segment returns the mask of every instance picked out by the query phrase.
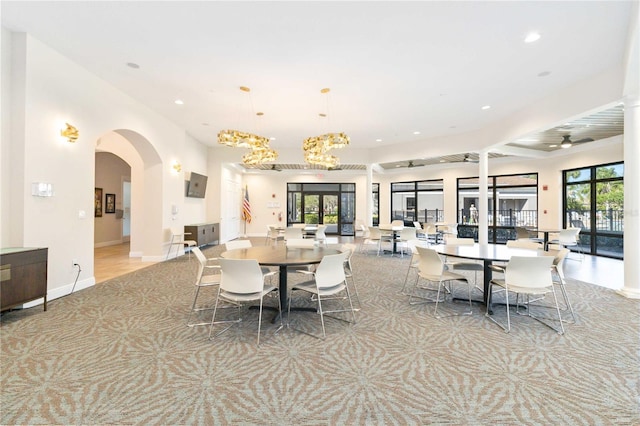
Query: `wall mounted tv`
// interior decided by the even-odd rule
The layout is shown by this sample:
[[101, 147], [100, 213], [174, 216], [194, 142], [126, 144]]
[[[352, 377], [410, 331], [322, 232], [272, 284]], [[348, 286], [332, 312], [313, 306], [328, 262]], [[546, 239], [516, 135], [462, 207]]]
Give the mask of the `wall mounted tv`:
[[186, 196], [196, 198], [205, 198], [206, 189], [207, 185], [207, 176], [202, 175], [192, 172], [191, 173], [190, 180], [188, 181], [187, 190]]

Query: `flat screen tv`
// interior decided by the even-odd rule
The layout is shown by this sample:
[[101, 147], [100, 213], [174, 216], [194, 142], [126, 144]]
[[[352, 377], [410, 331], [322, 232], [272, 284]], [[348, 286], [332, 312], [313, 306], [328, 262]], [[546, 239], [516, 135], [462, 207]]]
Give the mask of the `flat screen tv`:
[[189, 180], [187, 188], [187, 197], [200, 198], [205, 198], [206, 189], [207, 185], [207, 176], [202, 175], [192, 172]]

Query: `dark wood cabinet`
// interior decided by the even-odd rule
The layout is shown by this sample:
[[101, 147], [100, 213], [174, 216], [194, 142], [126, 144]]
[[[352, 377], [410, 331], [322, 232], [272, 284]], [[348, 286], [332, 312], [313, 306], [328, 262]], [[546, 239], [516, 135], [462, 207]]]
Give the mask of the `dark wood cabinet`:
[[185, 234], [191, 234], [189, 235], [185, 235], [185, 240], [195, 240], [198, 246], [211, 245], [215, 245], [219, 244], [219, 223], [205, 223], [203, 224], [199, 224], [185, 225], [184, 230]]
[[0, 285], [0, 312], [40, 298], [44, 298], [44, 310], [47, 310], [47, 272], [48, 248], [3, 248], [0, 252], [0, 269], [1, 276]]

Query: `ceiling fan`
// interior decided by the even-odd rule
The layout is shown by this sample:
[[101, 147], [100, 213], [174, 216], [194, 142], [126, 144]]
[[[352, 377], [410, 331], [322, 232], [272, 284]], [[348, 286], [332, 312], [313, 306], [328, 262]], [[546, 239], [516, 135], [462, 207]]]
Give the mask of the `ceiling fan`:
[[571, 135], [564, 135], [562, 141], [559, 146], [562, 148], [568, 148], [572, 146], [573, 144], [577, 144], [594, 141], [594, 139], [589, 137], [574, 141], [571, 141], [570, 136]]
[[270, 168], [266, 170], [273, 171], [281, 172], [283, 170], [279, 168], [278, 169], [276, 164], [272, 164]]
[[407, 167], [409, 168], [418, 167], [422, 167], [425, 165], [423, 164], [414, 164], [413, 160], [409, 160], [408, 163]]
[[462, 162], [471, 163], [479, 163], [479, 161], [480, 160], [471, 158], [469, 154], [465, 154], [463, 158]]

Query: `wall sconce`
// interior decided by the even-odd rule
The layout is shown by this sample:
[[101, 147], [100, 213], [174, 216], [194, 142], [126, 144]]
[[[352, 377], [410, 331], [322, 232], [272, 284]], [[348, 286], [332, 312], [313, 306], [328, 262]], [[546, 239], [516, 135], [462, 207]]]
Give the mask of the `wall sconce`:
[[173, 173], [177, 173], [181, 172], [181, 164], [177, 162], [174, 162], [172, 166], [172, 171]]
[[77, 129], [73, 126], [68, 123], [64, 123], [66, 124], [66, 128], [62, 130], [61, 129], [60, 135], [66, 138], [67, 138], [68, 142], [73, 143], [75, 143], [79, 136], [79, 133]]

